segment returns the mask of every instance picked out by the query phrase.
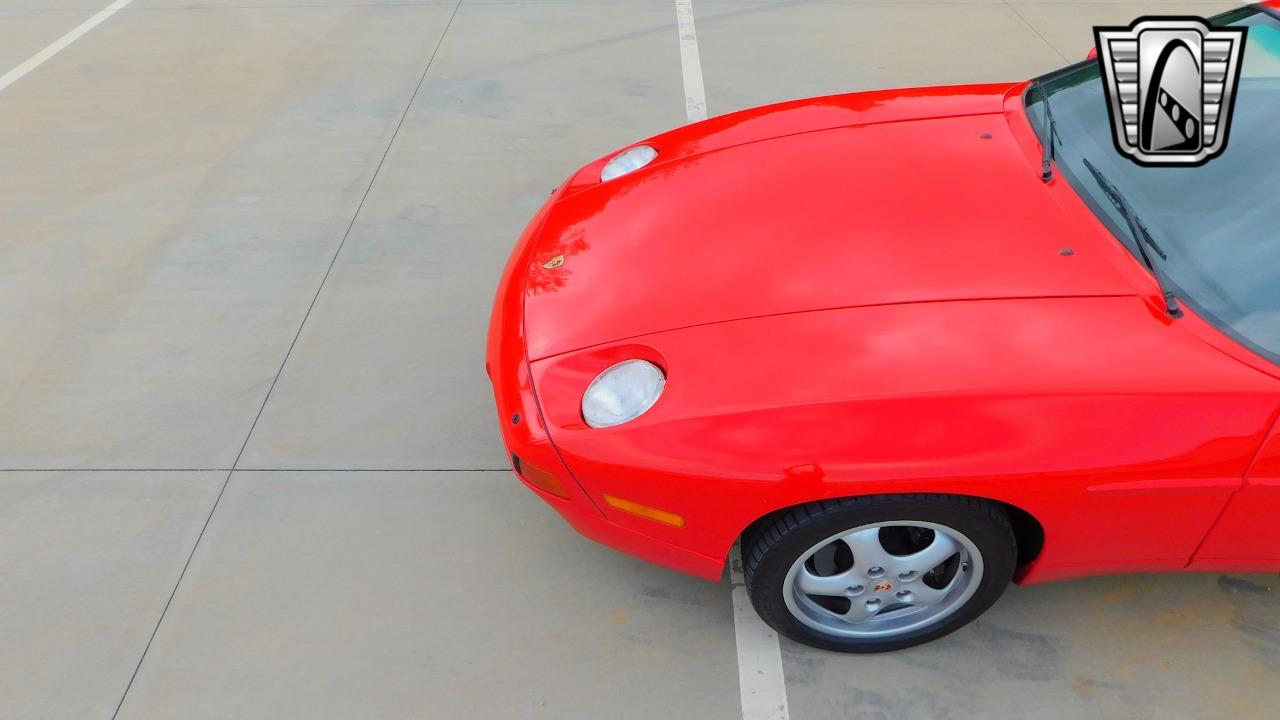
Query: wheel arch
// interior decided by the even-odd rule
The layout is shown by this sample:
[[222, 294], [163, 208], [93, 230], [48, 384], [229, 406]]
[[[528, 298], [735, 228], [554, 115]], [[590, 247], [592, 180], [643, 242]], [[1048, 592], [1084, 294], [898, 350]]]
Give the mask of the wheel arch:
[[[947, 495], [955, 497], [964, 497], [991, 503], [1004, 511], [1012, 526], [1017, 544], [1017, 563], [1019, 568], [1024, 568], [1038, 558], [1044, 544], [1045, 533], [1043, 524], [1029, 511], [1007, 502], [987, 497], [957, 493], [929, 493], [935, 495]], [[771, 524], [778, 516], [814, 501], [808, 501], [777, 508], [760, 516], [747, 525], [737, 537], [745, 545], [749, 545], [752, 537], [756, 531]], [[836, 501], [861, 497], [860, 495], [849, 495], [822, 499], [822, 501]], [[899, 493], [873, 493], [877, 495], [905, 495], [920, 494], [916, 492], [903, 492]]]

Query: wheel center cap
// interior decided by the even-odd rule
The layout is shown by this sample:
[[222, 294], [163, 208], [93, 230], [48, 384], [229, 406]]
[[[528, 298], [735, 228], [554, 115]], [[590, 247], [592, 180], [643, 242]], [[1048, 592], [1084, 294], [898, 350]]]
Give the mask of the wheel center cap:
[[893, 585], [887, 581], [882, 581], [873, 586], [873, 591], [879, 593], [883, 592], [887, 592], [893, 589]]

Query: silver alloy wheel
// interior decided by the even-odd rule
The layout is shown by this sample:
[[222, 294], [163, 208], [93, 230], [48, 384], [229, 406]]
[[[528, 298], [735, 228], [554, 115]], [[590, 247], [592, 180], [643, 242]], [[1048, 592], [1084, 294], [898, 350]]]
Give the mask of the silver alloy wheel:
[[[982, 555], [971, 540], [951, 527], [920, 521], [890, 521], [859, 526], [834, 535], [812, 546], [794, 562], [786, 577], [783, 590], [786, 605], [797, 620], [821, 632], [853, 638], [882, 638], [903, 634], [937, 622], [959, 610], [977, 590], [983, 574]], [[917, 547], [906, 547], [907, 552], [896, 554], [883, 546], [882, 533], [886, 528], [897, 541], [895, 550], [903, 550], [906, 538], [915, 539]]]

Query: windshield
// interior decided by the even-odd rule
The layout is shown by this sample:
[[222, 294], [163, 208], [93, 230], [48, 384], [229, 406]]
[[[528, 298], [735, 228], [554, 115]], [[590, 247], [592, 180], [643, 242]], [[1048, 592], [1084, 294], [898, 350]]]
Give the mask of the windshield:
[[1280, 77], [1280, 19], [1248, 7], [1212, 19], [1213, 24], [1249, 28], [1228, 143], [1224, 153], [1200, 167], [1139, 167], [1115, 149], [1098, 63], [1091, 61], [1047, 76], [1027, 94], [1027, 112], [1043, 143], [1044, 139], [1043, 94], [1048, 94], [1057, 134], [1056, 163], [1066, 179], [1133, 254], [1140, 255], [1122, 215], [1108, 199], [1083, 162], [1087, 157], [1123, 194], [1168, 257], [1156, 258], [1178, 298], [1247, 346], [1280, 363], [1280, 195]]

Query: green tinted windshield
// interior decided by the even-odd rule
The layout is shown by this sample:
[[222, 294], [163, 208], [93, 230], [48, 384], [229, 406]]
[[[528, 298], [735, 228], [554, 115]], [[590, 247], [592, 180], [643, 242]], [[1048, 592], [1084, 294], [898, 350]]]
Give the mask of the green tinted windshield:
[[1220, 156], [1199, 167], [1141, 167], [1125, 157], [1115, 148], [1098, 64], [1092, 61], [1048, 76], [1027, 95], [1027, 111], [1043, 142], [1043, 93], [1048, 95], [1058, 136], [1055, 161], [1067, 180], [1131, 251], [1138, 252], [1119, 211], [1106, 198], [1082, 162], [1086, 157], [1123, 193], [1168, 256], [1165, 261], [1157, 258], [1179, 299], [1251, 348], [1280, 363], [1280, 196], [1280, 49], [1280, 19], [1251, 7], [1216, 17], [1213, 24], [1249, 28], [1227, 147]]

